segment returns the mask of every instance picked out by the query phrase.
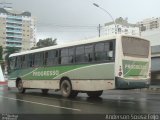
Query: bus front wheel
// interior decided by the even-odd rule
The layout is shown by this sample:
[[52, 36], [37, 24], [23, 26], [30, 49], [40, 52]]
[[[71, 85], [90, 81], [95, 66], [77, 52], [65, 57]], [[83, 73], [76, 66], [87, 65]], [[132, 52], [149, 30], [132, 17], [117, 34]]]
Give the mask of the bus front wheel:
[[73, 98], [77, 96], [78, 95], [78, 91], [76, 91], [72, 90], [72, 86], [69, 80], [63, 80], [60, 85], [61, 93], [63, 97], [69, 98]]
[[23, 85], [22, 80], [19, 80], [17, 86], [19, 93], [25, 93], [25, 90], [27, 89], [23, 88]]
[[95, 97], [93, 98], [97, 97], [100, 97], [102, 95], [103, 91], [104, 90], [100, 91], [88, 91], [87, 94], [89, 97]]

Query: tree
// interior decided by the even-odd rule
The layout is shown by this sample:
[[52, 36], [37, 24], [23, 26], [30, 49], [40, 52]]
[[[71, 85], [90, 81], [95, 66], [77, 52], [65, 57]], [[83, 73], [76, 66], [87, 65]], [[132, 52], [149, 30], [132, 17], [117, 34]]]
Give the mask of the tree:
[[38, 46], [32, 49], [38, 48], [41, 48], [50, 46], [57, 45], [57, 39], [55, 37], [54, 41], [52, 38], [47, 38], [45, 39], [41, 39], [37, 42], [36, 46]]
[[5, 61], [9, 56], [9, 55], [20, 51], [21, 48], [13, 47], [6, 47], [6, 50], [3, 52], [7, 55], [5, 55]]
[[6, 50], [4, 51], [5, 55], [5, 62], [7, 65], [8, 67], [9, 65], [9, 55], [20, 51], [21, 49], [22, 48], [12, 47], [6, 47]]

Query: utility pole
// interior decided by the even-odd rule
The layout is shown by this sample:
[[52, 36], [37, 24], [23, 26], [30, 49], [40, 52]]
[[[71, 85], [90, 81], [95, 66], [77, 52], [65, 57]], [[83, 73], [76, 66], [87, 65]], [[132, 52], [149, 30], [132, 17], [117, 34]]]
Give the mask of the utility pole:
[[100, 38], [101, 34], [101, 27], [99, 23], [98, 28], [98, 35]]
[[115, 27], [117, 31], [117, 26], [115, 21], [112, 15], [105, 9], [99, 6], [98, 4], [94, 3], [93, 4], [94, 6], [99, 8], [109, 15], [111, 18], [115, 26]]

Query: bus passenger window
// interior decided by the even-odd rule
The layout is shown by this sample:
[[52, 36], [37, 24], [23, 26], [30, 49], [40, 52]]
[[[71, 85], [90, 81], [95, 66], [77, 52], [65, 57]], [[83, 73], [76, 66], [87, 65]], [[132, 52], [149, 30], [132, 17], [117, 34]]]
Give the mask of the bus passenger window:
[[114, 48], [114, 44], [113, 43], [115, 42], [112, 41], [110, 42], [109, 43], [108, 49], [109, 48], [107, 52], [108, 61], [109, 60], [113, 60], [114, 58], [114, 51], [113, 53]]
[[17, 69], [21, 68], [21, 56], [18, 56], [17, 59]]
[[75, 54], [75, 49], [76, 48], [73, 47], [69, 48], [69, 55], [68, 53], [69, 59], [68, 57], [69, 61], [67, 62], [71, 63], [74, 63], [74, 60], [75, 56], [74, 58]]
[[15, 59], [16, 61], [15, 57], [11, 57], [13, 58], [10, 58], [10, 68], [11, 70], [15, 69]]
[[63, 48], [65, 49], [61, 49], [61, 64], [68, 64], [69, 63], [68, 54], [68, 48]]
[[77, 46], [76, 49], [76, 63], [81, 63], [85, 62], [84, 48], [84, 46]]
[[15, 59], [15, 69], [17, 68], [17, 64], [18, 60], [17, 62], [17, 56]]
[[24, 68], [26, 63], [25, 60], [25, 55], [24, 55], [22, 56], [21, 57], [21, 68]]
[[30, 54], [29, 57], [29, 67], [34, 67], [34, 65], [35, 55], [34, 54]]
[[54, 50], [53, 53], [53, 59], [52, 57], [53, 61], [53, 65], [57, 65], [59, 60], [58, 54], [58, 50]]
[[112, 51], [113, 51], [113, 42], [110, 42], [109, 45], [109, 50]]
[[89, 62], [93, 61], [93, 45], [89, 45], [85, 46], [85, 62]]
[[96, 43], [95, 48], [95, 61], [101, 61], [105, 60], [105, 56], [104, 47], [104, 43]]
[[45, 65], [47, 65], [48, 57], [48, 52], [49, 51], [45, 52], [44, 53], [43, 65], [47, 66]]

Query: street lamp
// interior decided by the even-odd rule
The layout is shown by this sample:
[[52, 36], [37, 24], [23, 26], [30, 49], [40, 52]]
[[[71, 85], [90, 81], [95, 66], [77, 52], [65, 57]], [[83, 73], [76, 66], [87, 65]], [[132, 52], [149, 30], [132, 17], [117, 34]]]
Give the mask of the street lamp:
[[106, 10], [98, 5], [99, 4], [93, 3], [93, 5], [99, 8], [108, 14], [111, 18], [115, 26], [116, 31], [117, 30], [117, 26], [115, 21], [111, 14]]

